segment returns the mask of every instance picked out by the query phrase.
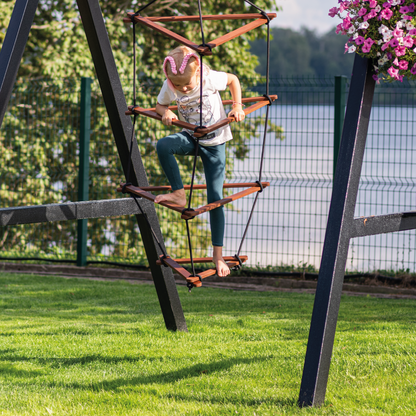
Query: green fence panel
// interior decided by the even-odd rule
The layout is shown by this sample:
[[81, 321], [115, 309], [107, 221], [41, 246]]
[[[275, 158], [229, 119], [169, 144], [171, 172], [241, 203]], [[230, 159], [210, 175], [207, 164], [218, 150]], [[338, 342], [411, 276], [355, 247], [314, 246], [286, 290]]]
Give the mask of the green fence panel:
[[[278, 94], [279, 98], [271, 107], [262, 180], [272, 183], [261, 195], [241, 254], [247, 254], [251, 266], [293, 268], [319, 268], [332, 188], [335, 144], [334, 135], [339, 134], [343, 105], [348, 92], [348, 82], [343, 79], [346, 94], [336, 95], [336, 80], [332, 78], [273, 78], [270, 85], [270, 94]], [[80, 80], [20, 80], [16, 85], [0, 133], [0, 207], [56, 203], [81, 199], [78, 187], [80, 145]], [[414, 209], [415, 182], [414, 178], [416, 117], [416, 83], [406, 81], [402, 83], [379, 83], [376, 90], [355, 216], [384, 214]], [[0, 239], [3, 257], [76, 261], [78, 233], [75, 221], [7, 227], [0, 228]], [[119, 198], [116, 188], [124, 179], [98, 83], [94, 80], [91, 84], [91, 118], [89, 156], [89, 200]], [[88, 263], [108, 261], [122, 263], [147, 264], [135, 218], [118, 217], [88, 220]], [[350, 270], [368, 271], [389, 269], [416, 271], [415, 231], [354, 239], [351, 243], [348, 264]], [[260, 162], [264, 109], [247, 117], [245, 122], [232, 124], [234, 139], [228, 143], [227, 182], [250, 182], [256, 180]], [[137, 117], [137, 138], [150, 184], [168, 184], [158, 163], [155, 147], [158, 139], [172, 131], [153, 119]], [[226, 208], [226, 227], [225, 254], [232, 255], [237, 251], [251, 208], [254, 195], [237, 201]], [[188, 256], [183, 222], [176, 213], [158, 206], [157, 210], [169, 255]], [[210, 255], [210, 236], [207, 216], [202, 216], [191, 223], [195, 257]], [[150, 79], [138, 79], [138, 102], [145, 107], [153, 105], [161, 84]], [[241, 79], [245, 96], [263, 95], [264, 91], [264, 77]], [[189, 183], [192, 158], [182, 158], [184, 181]], [[127, 80], [123, 83], [128, 103], [132, 95], [131, 81]], [[202, 204], [205, 198], [203, 190], [195, 193], [194, 205]], [[198, 182], [203, 181], [202, 166], [198, 164]], [[335, 112], [334, 101], [341, 105]]]

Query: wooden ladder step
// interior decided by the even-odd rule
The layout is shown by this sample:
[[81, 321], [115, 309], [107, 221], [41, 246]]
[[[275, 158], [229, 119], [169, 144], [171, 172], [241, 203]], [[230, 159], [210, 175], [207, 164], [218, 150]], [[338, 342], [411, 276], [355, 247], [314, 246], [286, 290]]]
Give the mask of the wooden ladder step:
[[[190, 283], [196, 287], [201, 287], [202, 285], [201, 280], [217, 273], [216, 268], [210, 268], [204, 271], [196, 274], [197, 276], [192, 275], [189, 271], [184, 268], [181, 264], [187, 264], [191, 263], [191, 259], [173, 259], [169, 257], [160, 256], [160, 259], [156, 263], [159, 265], [164, 265], [169, 267], [180, 275], [189, 283]], [[224, 259], [230, 269], [241, 264], [234, 256], [225, 256]], [[204, 258], [198, 258], [194, 259], [194, 263], [205, 263], [212, 262], [213, 257], [206, 257]], [[243, 255], [239, 257], [242, 263], [244, 263], [248, 260], [248, 256]]]
[[[248, 188], [235, 194], [228, 196], [225, 198], [192, 210], [185, 210], [185, 207], [173, 203], [163, 202], [158, 204], [180, 213], [182, 219], [191, 219], [203, 213], [208, 212], [219, 207], [261, 190], [261, 188], [258, 183], [248, 183], [244, 184], [227, 184], [226, 188], [239, 187], [244, 187], [235, 185], [248, 185]], [[130, 193], [149, 200], [155, 203], [156, 196], [142, 188], [130, 185], [121, 184], [117, 189], [118, 192]], [[205, 189], [207, 185], [194, 185], [194, 189]], [[261, 182], [263, 189], [271, 185], [269, 182]], [[160, 187], [146, 187], [146, 189], [156, 190], [161, 190]], [[189, 185], [184, 188], [189, 189]]]
[[[200, 138], [210, 133], [235, 121], [235, 117], [228, 117], [210, 126], [198, 129], [198, 131], [193, 133], [193, 137]], [[155, 108], [146, 109], [138, 106], [129, 106], [125, 114], [130, 115], [137, 114], [142, 115], [161, 121], [162, 117], [155, 111]], [[247, 100], [243, 99], [242, 102], [251, 102], [256, 101], [256, 103], [248, 107], [243, 110], [246, 115], [250, 114], [255, 111], [269, 104], [269, 100], [265, 97], [254, 97]], [[178, 127], [193, 131], [196, 126], [192, 124], [179, 120], [173, 120], [172, 124]], [[277, 99], [277, 95], [269, 95], [272, 102]], [[169, 109], [177, 110], [177, 106], [170, 106]], [[228, 101], [233, 102], [230, 100], [225, 100], [228, 104]]]
[[[144, 25], [196, 51], [202, 55], [212, 55], [212, 48], [221, 45], [258, 27], [268, 22], [267, 18], [261, 14], [247, 14], [225, 15], [210, 15], [202, 16], [202, 20], [250, 20], [254, 19], [255, 20], [234, 30], [206, 44], [207, 46], [198, 45], [191, 41], [155, 22], [193, 21], [199, 21], [199, 16], [146, 17], [130, 12], [126, 14], [129, 16], [123, 20], [127, 22], [133, 21]], [[275, 13], [267, 13], [267, 15], [270, 20], [274, 19], [278, 15]]]

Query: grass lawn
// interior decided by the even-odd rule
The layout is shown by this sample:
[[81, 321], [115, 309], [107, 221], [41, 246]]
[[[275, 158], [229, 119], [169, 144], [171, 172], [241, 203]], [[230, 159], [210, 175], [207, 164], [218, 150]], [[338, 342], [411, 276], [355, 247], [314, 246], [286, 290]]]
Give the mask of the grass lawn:
[[269, 292], [248, 292], [206, 288], [194, 289], [190, 295], [185, 287], [178, 288], [190, 333], [169, 332], [165, 328], [154, 287], [150, 285], [134, 285], [123, 282], [107, 282], [2, 273], [1, 278], [0, 322], [0, 415], [9, 415], [318, 415], [416, 415], [416, 334], [416, 301], [343, 296], [336, 337], [325, 405], [320, 408], [297, 408], [297, 403], [314, 296], [308, 294]]

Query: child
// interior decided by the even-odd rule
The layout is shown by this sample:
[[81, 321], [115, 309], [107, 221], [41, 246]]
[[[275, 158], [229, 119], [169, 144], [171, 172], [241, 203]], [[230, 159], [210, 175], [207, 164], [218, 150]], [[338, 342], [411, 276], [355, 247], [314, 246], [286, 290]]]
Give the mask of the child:
[[[167, 78], [162, 87], [157, 99], [156, 112], [161, 115], [163, 124], [170, 126], [177, 117], [168, 107], [172, 101], [177, 101], [179, 118], [183, 121], [200, 126], [200, 59], [191, 49], [184, 46], [180, 46], [170, 52], [163, 64], [163, 69]], [[234, 116], [236, 121], [242, 121], [245, 117], [241, 102], [241, 89], [239, 81], [235, 75], [211, 70], [203, 65], [203, 81], [202, 126], [209, 126], [227, 117], [219, 93], [229, 87], [233, 101], [233, 106], [229, 116]], [[172, 188], [172, 193], [157, 196], [155, 202], [172, 202], [184, 207], [187, 202], [178, 166], [174, 155], [194, 155], [196, 142], [192, 135], [193, 131], [184, 130], [179, 133], [172, 134], [158, 141], [157, 146], [157, 151], [160, 162]], [[225, 174], [225, 142], [232, 139], [231, 129], [228, 125], [200, 138], [199, 145], [199, 155], [202, 160], [206, 179], [208, 204], [223, 199], [223, 185]], [[231, 272], [223, 259], [222, 250], [225, 224], [224, 207], [220, 207], [210, 211], [210, 220], [213, 249], [213, 260], [215, 264], [218, 276], [226, 276]]]

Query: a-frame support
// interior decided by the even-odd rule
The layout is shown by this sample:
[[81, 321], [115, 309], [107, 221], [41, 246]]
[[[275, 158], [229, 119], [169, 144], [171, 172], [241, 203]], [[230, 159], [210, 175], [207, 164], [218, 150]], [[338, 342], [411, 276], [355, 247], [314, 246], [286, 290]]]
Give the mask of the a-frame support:
[[[132, 124], [130, 118], [125, 115], [127, 105], [116, 66], [100, 6], [97, 0], [77, 0], [78, 6], [97, 74], [121, 162], [126, 174], [129, 158], [129, 147], [132, 131]], [[163, 240], [154, 205], [146, 201], [140, 201], [144, 214], [136, 215], [159, 300], [166, 326], [170, 330], [188, 331], [173, 275], [169, 268], [155, 264], [162, 254], [153, 237], [149, 226], [149, 222], [163, 246]], [[38, 4], [38, 0], [16, 0], [14, 8], [4, 43], [0, 53], [0, 126], [7, 107], [11, 92]], [[136, 186], [149, 186], [136, 141], [131, 158], [132, 166], [129, 180]], [[97, 217], [104, 217], [101, 212]], [[126, 200], [129, 206], [131, 201]]]
[[340, 148], [333, 186], [333, 190], [313, 310], [299, 398], [299, 406], [318, 406], [324, 403], [333, 346], [340, 303], [349, 245], [351, 238], [412, 229], [416, 229], [416, 211], [364, 218], [354, 219], [354, 215], [369, 123], [375, 85], [372, 73], [372, 61], [356, 55], [354, 63]]

